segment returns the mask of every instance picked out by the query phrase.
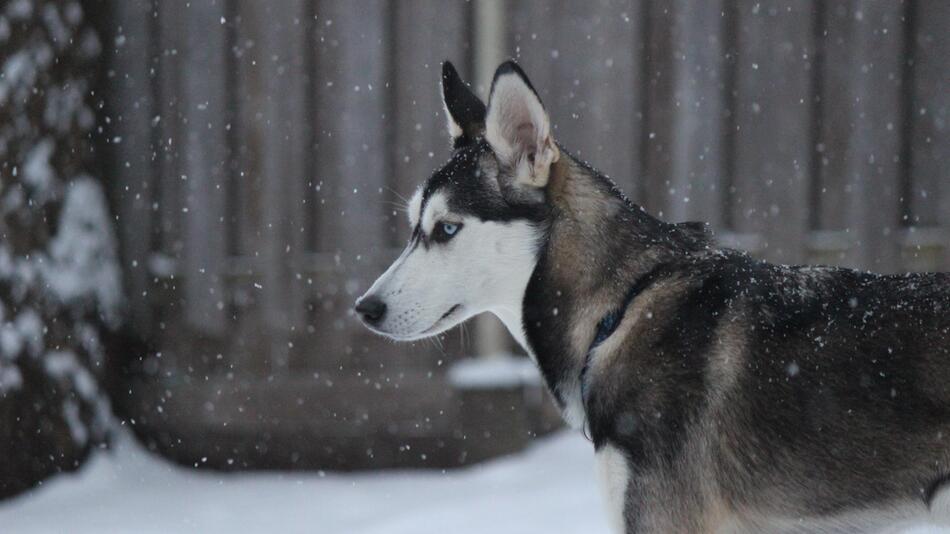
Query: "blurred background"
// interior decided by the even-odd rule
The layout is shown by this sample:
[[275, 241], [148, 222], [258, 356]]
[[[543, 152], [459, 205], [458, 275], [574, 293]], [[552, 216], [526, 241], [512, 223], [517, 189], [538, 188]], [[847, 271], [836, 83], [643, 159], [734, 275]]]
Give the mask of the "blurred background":
[[[273, 469], [318, 473], [393, 468], [449, 469], [520, 451], [561, 424], [533, 369], [496, 321], [484, 318], [431, 342], [395, 344], [369, 334], [350, 313], [353, 302], [397, 255], [408, 234], [403, 206], [417, 185], [450, 156], [439, 86], [441, 60], [450, 59], [484, 99], [496, 64], [511, 56], [523, 65], [553, 118], [555, 139], [608, 175], [636, 202], [667, 221], [710, 221], [720, 242], [775, 262], [843, 265], [884, 272], [950, 269], [950, 83], [950, 4], [944, 0], [865, 1], [859, 0], [396, 1], [345, 0], [8, 0], [0, 2], [0, 458], [0, 496], [16, 496], [61, 471], [71, 471], [118, 435], [134, 435], [141, 446], [191, 470], [235, 471]], [[581, 444], [547, 445], [525, 465], [548, 465], [588, 454]], [[9, 517], [23, 514], [23, 496], [5, 509]], [[359, 531], [342, 519], [340, 532]]]

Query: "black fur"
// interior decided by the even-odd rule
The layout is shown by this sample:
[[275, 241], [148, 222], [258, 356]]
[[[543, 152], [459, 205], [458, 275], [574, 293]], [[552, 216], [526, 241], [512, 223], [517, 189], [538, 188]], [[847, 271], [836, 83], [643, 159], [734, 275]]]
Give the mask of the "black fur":
[[453, 65], [448, 61], [444, 61], [442, 67], [442, 79], [443, 97], [446, 108], [455, 123], [459, 125], [462, 130], [462, 135], [454, 139], [454, 148], [460, 148], [472, 144], [483, 133], [486, 114], [486, 107], [482, 102], [461, 79]]
[[505, 195], [505, 187], [500, 183], [489, 184], [479, 177], [482, 158], [494, 158], [490, 146], [481, 138], [474, 142], [454, 150], [451, 159], [431, 176], [423, 188], [422, 212], [433, 194], [441, 189], [450, 188], [452, 193], [449, 197], [450, 208], [455, 212], [474, 216], [482, 220], [501, 222], [516, 220], [527, 220], [538, 222], [547, 217], [547, 208], [544, 204], [524, 202], [514, 197]]

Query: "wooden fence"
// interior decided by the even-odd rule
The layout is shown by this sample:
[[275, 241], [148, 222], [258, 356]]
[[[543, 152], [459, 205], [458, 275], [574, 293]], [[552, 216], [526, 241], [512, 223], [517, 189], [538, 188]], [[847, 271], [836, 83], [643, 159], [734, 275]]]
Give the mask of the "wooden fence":
[[407, 233], [402, 200], [449, 155], [438, 85], [440, 60], [452, 58], [468, 78], [501, 54], [517, 58], [531, 77], [553, 117], [557, 139], [615, 179], [632, 198], [666, 220], [710, 220], [723, 241], [776, 261], [834, 263], [888, 271], [950, 268], [950, 139], [948, 133], [950, 3], [943, 0], [875, 1], [520, 1], [226, 0], [111, 0], [107, 113], [111, 144], [108, 151], [134, 324], [157, 348], [142, 366], [146, 377], [137, 389], [142, 423], [157, 429], [162, 447], [186, 459], [207, 454], [175, 442], [183, 435], [214, 435], [231, 447], [252, 435], [259, 465], [389, 465], [410, 463], [405, 443], [435, 437], [452, 464], [461, 410], [443, 370], [463, 352], [456, 335], [448, 336], [446, 347], [394, 345], [366, 334], [349, 312], [352, 301], [396, 254]]

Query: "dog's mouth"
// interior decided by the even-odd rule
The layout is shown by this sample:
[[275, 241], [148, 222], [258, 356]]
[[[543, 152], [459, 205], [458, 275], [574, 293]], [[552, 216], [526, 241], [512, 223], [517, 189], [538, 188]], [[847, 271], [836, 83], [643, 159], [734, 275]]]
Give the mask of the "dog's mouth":
[[446, 322], [452, 320], [462, 308], [462, 304], [456, 304], [451, 307], [444, 313], [430, 326], [416, 333], [410, 334], [398, 334], [381, 330], [371, 325], [366, 325], [369, 329], [378, 334], [383, 335], [397, 341], [414, 341], [434, 335], [442, 329]]
[[461, 304], [456, 304], [447, 311], [432, 325], [426, 329], [421, 332], [420, 335], [429, 335], [433, 333], [439, 329], [444, 323], [447, 320], [452, 316], [459, 310], [461, 309]]

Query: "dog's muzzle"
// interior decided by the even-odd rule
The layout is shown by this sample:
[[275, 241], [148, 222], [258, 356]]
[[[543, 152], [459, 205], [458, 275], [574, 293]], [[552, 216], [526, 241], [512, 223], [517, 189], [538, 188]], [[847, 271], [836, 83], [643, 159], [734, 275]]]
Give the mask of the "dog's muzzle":
[[361, 298], [356, 301], [354, 309], [364, 323], [374, 326], [379, 324], [385, 316], [387, 311], [387, 306], [383, 300], [373, 295], [369, 295]]

